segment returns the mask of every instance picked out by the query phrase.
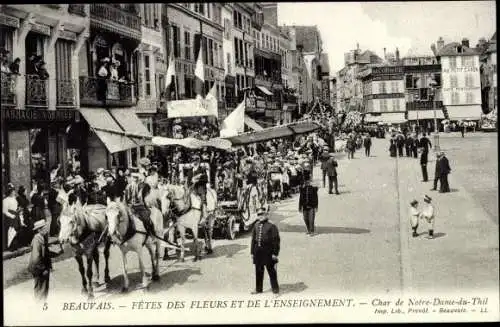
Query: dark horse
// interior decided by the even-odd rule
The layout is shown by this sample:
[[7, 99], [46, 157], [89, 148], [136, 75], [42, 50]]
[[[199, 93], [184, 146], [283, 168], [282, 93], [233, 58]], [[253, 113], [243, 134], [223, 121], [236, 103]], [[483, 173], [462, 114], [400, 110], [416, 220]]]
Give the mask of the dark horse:
[[[94, 262], [96, 266], [97, 279], [95, 283], [98, 284], [99, 278], [99, 246], [103, 244], [104, 248], [105, 268], [104, 272], [105, 276], [105, 283], [110, 282], [108, 261], [111, 243], [111, 239], [106, 234], [107, 225], [105, 213], [107, 207], [103, 205], [94, 205], [82, 206], [80, 200], [72, 193], [68, 198], [68, 202], [63, 205], [63, 209], [59, 218], [61, 227], [59, 237], [60, 243], [69, 242], [75, 251], [75, 258], [78, 264], [80, 273], [82, 278], [82, 293], [87, 293], [90, 300], [94, 297], [92, 279], [93, 275], [92, 264]], [[86, 277], [83, 256], [87, 258], [87, 266]]]

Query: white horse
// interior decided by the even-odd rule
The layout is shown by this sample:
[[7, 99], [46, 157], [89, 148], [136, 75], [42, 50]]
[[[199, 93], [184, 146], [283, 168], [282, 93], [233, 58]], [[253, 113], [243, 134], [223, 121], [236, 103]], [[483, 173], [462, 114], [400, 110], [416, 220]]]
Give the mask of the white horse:
[[[59, 240], [61, 244], [69, 242], [74, 250], [75, 254], [82, 280], [82, 293], [87, 293], [89, 298], [93, 298], [93, 284], [92, 279], [93, 275], [92, 266], [93, 261], [96, 266], [96, 276], [98, 284], [100, 278], [99, 271], [99, 255], [98, 246], [104, 245], [105, 270], [104, 268], [105, 283], [110, 282], [109, 269], [109, 252], [111, 243], [109, 238], [103, 235], [107, 225], [105, 214], [106, 207], [102, 205], [96, 205], [82, 206], [79, 200], [74, 198], [69, 201], [63, 197], [63, 208], [59, 218], [60, 227]], [[85, 277], [85, 269], [83, 259], [84, 255], [87, 260], [87, 269]]]
[[[114, 199], [109, 202], [106, 211], [106, 216], [108, 220], [108, 231], [114, 244], [119, 246], [122, 256], [122, 264], [124, 281], [123, 283], [122, 292], [128, 291], [129, 283], [127, 268], [127, 259], [126, 255], [130, 251], [137, 253], [142, 277], [142, 286], [146, 287], [150, 284], [146, 274], [142, 256], [142, 250], [145, 245], [151, 258], [152, 266], [152, 281], [159, 280], [158, 251], [153, 251], [153, 245], [157, 244], [158, 239], [147, 235], [143, 222], [132, 214], [130, 210], [124, 203]], [[151, 208], [151, 219], [153, 222], [156, 235], [163, 235], [163, 217], [160, 211], [156, 208]]]
[[217, 206], [217, 196], [215, 191], [207, 186], [207, 201], [205, 217], [203, 217], [201, 212], [202, 202], [200, 197], [193, 192], [181, 185], [168, 184], [164, 186], [164, 194], [162, 198], [162, 213], [165, 215], [169, 214], [171, 210], [175, 210], [180, 214], [175, 224], [180, 235], [181, 241], [180, 247], [181, 251], [180, 257], [180, 261], [184, 261], [186, 234], [186, 229], [190, 229], [193, 235], [194, 251], [194, 261], [201, 260], [201, 249], [198, 245], [198, 230], [200, 226], [204, 228], [205, 247], [208, 254], [212, 253], [212, 241], [214, 222], [214, 213]]

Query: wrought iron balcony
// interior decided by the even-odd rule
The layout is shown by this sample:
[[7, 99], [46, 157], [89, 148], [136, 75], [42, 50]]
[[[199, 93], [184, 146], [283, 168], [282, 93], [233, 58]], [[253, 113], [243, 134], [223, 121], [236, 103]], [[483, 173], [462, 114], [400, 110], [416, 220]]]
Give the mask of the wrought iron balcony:
[[76, 104], [75, 99], [75, 84], [73, 80], [56, 80], [57, 94], [57, 107], [75, 107]]
[[75, 14], [84, 17], [86, 16], [85, 7], [85, 5], [83, 4], [69, 4], [68, 8], [68, 12], [72, 14]]
[[99, 18], [105, 20], [111, 21], [113, 23], [121, 25], [132, 29], [139, 32], [141, 31], [141, 23], [140, 19], [138, 15], [127, 11], [109, 4], [101, 3], [91, 3], [90, 6], [90, 13], [93, 18]]
[[16, 105], [15, 87], [16, 79], [17, 76], [13, 75], [10, 75], [2, 72], [1, 75], [1, 106], [4, 107], [12, 107]]
[[44, 80], [40, 79], [38, 75], [26, 75], [26, 107], [37, 107], [48, 108], [48, 91], [49, 87], [48, 84], [48, 80]]
[[135, 84], [128, 82], [121, 82], [103, 79], [94, 77], [80, 76], [80, 105], [93, 106], [105, 106], [126, 107], [136, 105], [135, 97], [133, 96], [134, 92]]

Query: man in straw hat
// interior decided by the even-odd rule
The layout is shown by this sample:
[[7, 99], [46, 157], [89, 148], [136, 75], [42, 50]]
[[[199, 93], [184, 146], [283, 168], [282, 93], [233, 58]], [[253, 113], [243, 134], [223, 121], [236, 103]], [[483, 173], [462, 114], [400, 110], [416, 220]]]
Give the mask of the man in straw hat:
[[[42, 219], [35, 222], [33, 229], [35, 233], [31, 243], [31, 253], [29, 261], [28, 270], [32, 273], [34, 280], [34, 296], [37, 301], [46, 301], [48, 295], [50, 272], [52, 268], [51, 258], [60, 255], [63, 251], [62, 246], [60, 251], [56, 253], [49, 250], [48, 237], [49, 228], [45, 220]], [[50, 215], [46, 207], [47, 214]]]
[[269, 221], [266, 210], [260, 208], [257, 213], [258, 215], [258, 220], [255, 224], [252, 235], [251, 246], [251, 252], [256, 274], [256, 285], [255, 292], [251, 292], [254, 294], [263, 293], [263, 284], [264, 270], [267, 269], [270, 279], [272, 290], [274, 294], [279, 294], [279, 286], [277, 276], [276, 266], [280, 249], [280, 238], [277, 226]]
[[421, 217], [427, 222], [428, 226], [428, 238], [430, 239], [434, 238], [435, 215], [435, 210], [433, 204], [431, 203], [432, 199], [427, 195], [425, 195], [424, 198], [424, 202], [425, 204], [421, 214]]

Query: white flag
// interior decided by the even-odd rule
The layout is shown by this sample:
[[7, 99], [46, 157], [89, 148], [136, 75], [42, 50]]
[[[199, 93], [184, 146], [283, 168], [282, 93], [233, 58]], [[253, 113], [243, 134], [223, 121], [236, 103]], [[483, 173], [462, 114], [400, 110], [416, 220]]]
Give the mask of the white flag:
[[239, 104], [235, 110], [228, 115], [222, 123], [221, 126], [221, 130], [232, 131], [239, 133], [241, 133], [244, 131], [244, 127], [245, 105], [246, 95], [244, 99], [241, 104]]
[[165, 88], [167, 91], [169, 87], [175, 77], [175, 63], [174, 58], [175, 57], [171, 56], [168, 68], [167, 67], [166, 78], [166, 84]]

